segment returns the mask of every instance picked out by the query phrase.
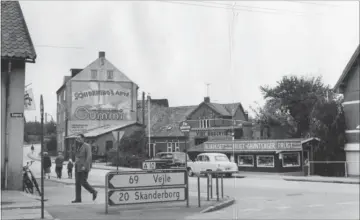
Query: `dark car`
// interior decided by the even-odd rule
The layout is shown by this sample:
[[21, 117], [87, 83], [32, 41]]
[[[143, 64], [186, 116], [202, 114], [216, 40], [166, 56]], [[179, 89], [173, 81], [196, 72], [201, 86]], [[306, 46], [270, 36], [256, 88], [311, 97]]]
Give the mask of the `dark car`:
[[[161, 169], [180, 168], [184, 168], [185, 166], [185, 158], [186, 154], [182, 152], [158, 152], [155, 157], [149, 160], [144, 161], [147, 162], [156, 162], [156, 169]], [[188, 162], [190, 162], [190, 160], [188, 156], [187, 157]]]

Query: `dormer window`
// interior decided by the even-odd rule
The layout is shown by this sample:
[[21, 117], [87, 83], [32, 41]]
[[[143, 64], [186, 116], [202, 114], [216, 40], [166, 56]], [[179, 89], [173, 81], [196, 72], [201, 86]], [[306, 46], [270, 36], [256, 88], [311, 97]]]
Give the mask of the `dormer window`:
[[97, 70], [91, 70], [91, 80], [96, 80], [97, 78]]
[[113, 76], [114, 78], [113, 74], [113, 70], [108, 70], [107, 73], [107, 79], [109, 80], [113, 80]]

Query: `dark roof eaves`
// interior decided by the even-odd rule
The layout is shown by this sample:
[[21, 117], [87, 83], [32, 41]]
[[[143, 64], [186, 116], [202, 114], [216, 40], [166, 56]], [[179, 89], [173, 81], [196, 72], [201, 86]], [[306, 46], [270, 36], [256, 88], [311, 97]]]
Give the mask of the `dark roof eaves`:
[[346, 66], [342, 74], [335, 85], [333, 89], [337, 91], [340, 85], [344, 80], [347, 76], [349, 72], [353, 66], [357, 58], [359, 57], [360, 53], [360, 44], [359, 44], [356, 49]]

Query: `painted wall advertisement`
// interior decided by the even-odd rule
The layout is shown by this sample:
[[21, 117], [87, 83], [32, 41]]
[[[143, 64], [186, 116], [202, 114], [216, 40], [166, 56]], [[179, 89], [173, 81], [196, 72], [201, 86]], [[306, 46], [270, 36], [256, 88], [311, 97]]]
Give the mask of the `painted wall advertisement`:
[[131, 83], [111, 82], [88, 82], [73, 81], [71, 85], [71, 109], [68, 127], [68, 135], [74, 134], [106, 125], [115, 125], [121, 122], [136, 120], [136, 109], [134, 109], [134, 102], [136, 105], [136, 94], [133, 94]]

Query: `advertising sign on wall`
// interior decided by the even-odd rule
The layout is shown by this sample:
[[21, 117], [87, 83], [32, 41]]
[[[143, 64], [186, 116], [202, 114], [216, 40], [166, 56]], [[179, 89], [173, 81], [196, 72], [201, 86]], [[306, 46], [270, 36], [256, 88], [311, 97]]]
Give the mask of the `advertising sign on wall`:
[[210, 143], [205, 143], [204, 150], [207, 151], [233, 151], [231, 150], [240, 151], [270, 151], [293, 150], [301, 150], [302, 148], [301, 142], [298, 139], [297, 141], [291, 140], [286, 140], [282, 141], [278, 140], [269, 140], [267, 141], [246, 141], [236, 142], [214, 143], [208, 142]]
[[136, 109], [133, 109], [134, 103], [136, 103], [136, 94], [133, 94], [131, 83], [113, 82], [105, 82], [73, 81], [71, 85], [71, 109], [68, 126], [69, 130], [69, 135], [81, 132], [106, 125], [113, 125], [123, 121], [127, 121], [136, 120]]

